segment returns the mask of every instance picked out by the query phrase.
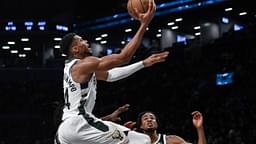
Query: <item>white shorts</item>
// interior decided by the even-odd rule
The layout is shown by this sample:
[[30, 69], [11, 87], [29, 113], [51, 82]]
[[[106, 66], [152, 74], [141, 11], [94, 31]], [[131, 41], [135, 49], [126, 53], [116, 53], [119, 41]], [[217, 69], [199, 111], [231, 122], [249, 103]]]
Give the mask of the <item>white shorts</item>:
[[[57, 143], [64, 144], [129, 144], [146, 144], [150, 142], [149, 137], [143, 134], [138, 133], [133, 131], [132, 133], [127, 136], [128, 130], [130, 134], [131, 130], [121, 125], [116, 124], [112, 122], [108, 121], [97, 120], [97, 122], [93, 121], [93, 120], [88, 122], [88, 118], [87, 120], [81, 115], [76, 115], [78, 116], [71, 117], [67, 119], [63, 122], [60, 125], [58, 129], [57, 135], [57, 139], [58, 143], [56, 142], [54, 143], [59, 144]], [[137, 142], [137, 140], [142, 141], [144, 142]], [[135, 141], [131, 139], [135, 138]], [[127, 133], [124, 132], [126, 131]]]

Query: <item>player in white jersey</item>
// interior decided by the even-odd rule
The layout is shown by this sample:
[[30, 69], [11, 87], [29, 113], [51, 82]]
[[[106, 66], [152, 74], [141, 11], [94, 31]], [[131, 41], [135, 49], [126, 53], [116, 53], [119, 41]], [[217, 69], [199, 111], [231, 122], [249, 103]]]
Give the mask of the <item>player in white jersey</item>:
[[65, 106], [63, 112], [62, 122], [58, 128], [55, 143], [60, 144], [136, 144], [150, 144], [150, 139], [147, 135], [136, 132], [122, 126], [109, 121], [104, 121], [94, 116], [92, 113], [95, 103], [96, 97], [96, 86], [97, 80], [114, 81], [124, 78], [145, 67], [148, 67], [156, 63], [165, 61], [165, 60], [169, 53], [165, 52], [154, 54], [142, 61], [123, 67], [118, 67], [130, 62], [130, 61], [140, 44], [147, 27], [148, 27], [154, 15], [156, 8], [153, 1], [150, 0], [148, 11], [145, 13], [136, 13], [137, 17], [140, 22], [140, 27], [132, 39], [122, 50], [119, 54], [114, 54], [105, 56], [99, 59], [91, 55], [89, 44], [79, 36], [77, 34], [73, 33], [66, 34], [61, 41], [61, 49], [63, 53], [67, 55], [68, 59], [65, 63], [63, 82], [64, 90]]
[[[192, 144], [186, 141], [182, 138], [176, 135], [171, 135], [159, 134], [157, 131], [159, 122], [156, 116], [153, 112], [149, 111], [145, 111], [143, 112], [142, 112], [138, 115], [137, 122], [134, 122], [130, 121], [125, 123], [125, 126], [130, 128], [133, 129], [135, 128], [138, 131], [147, 134], [151, 139], [151, 144]], [[197, 130], [198, 136], [198, 144], [205, 144], [207, 143], [206, 140], [203, 125], [203, 118], [202, 114], [198, 111], [194, 111], [193, 113], [192, 111], [193, 120], [192, 118], [193, 124]], [[136, 124], [136, 128], [135, 126]]]
[[[65, 106], [63, 110], [63, 114], [62, 118], [63, 122], [60, 126], [58, 132], [58, 141], [62, 141], [62, 143], [81, 143], [85, 142], [89, 144], [92, 143], [92, 144], [97, 143], [99, 144], [104, 143], [112, 144], [123, 143], [128, 143], [129, 140], [131, 144], [142, 143], [140, 144], [147, 143], [151, 140], [147, 136], [128, 129], [127, 128], [108, 121], [102, 121], [101, 119], [97, 118], [91, 113], [95, 104], [96, 96], [96, 73], [93, 73], [89, 81], [82, 83], [78, 83], [74, 81], [71, 74], [72, 68], [80, 59], [72, 59], [65, 62], [63, 82], [64, 86], [64, 92]], [[151, 66], [156, 63], [164, 61], [168, 54], [169, 53], [163, 52], [164, 53], [154, 54], [144, 60], [127, 66], [110, 69], [108, 72], [108, 76], [107, 81], [115, 81], [124, 78], [145, 67]], [[86, 129], [75, 132], [76, 130], [86, 126], [87, 125]], [[66, 139], [72, 139], [70, 140], [64, 140]]]

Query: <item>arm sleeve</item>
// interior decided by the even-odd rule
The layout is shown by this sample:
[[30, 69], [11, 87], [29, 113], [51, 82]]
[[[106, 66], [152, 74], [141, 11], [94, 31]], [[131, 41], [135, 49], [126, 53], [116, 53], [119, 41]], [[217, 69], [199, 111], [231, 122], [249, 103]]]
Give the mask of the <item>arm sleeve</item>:
[[143, 61], [139, 61], [139, 62], [126, 66], [115, 68], [112, 69], [108, 71], [108, 76], [106, 81], [111, 82], [119, 80], [125, 78], [142, 69], [143, 67], [144, 69]]

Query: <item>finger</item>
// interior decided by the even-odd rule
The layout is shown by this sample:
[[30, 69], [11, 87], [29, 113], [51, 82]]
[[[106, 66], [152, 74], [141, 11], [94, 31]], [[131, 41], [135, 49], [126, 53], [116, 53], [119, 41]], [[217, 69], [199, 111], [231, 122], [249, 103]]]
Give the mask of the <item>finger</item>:
[[130, 104], [125, 104], [123, 107], [127, 108], [130, 107]]
[[139, 17], [139, 12], [137, 8], [133, 8], [135, 12], [134, 14], [136, 19], [140, 18]]
[[122, 109], [127, 110], [129, 109], [130, 105], [128, 104], [124, 104], [126, 105], [122, 106]]
[[169, 54], [169, 52], [167, 51], [164, 52], [152, 54], [155, 56], [168, 56]]
[[156, 57], [165, 58], [169, 56], [165, 54], [161, 54]]
[[147, 13], [151, 13], [154, 9], [154, 5], [153, 7], [154, 1], [153, 0], [149, 0], [148, 6], [148, 10]]
[[193, 115], [194, 115], [200, 112], [198, 111], [194, 111], [190, 114]]
[[162, 59], [157, 62], [161, 63], [159, 62], [164, 62], [165, 60], [166, 59]]
[[125, 108], [129, 108], [130, 105], [128, 104], [126, 104], [120, 107], [118, 107], [122, 109]]
[[153, 58], [155, 60], [165, 60], [168, 55], [164, 55], [160, 54], [162, 55], [154, 55]]
[[136, 123], [137, 122], [129, 121], [125, 123], [124, 126], [129, 128], [132, 129]]
[[123, 124], [125, 125], [133, 123], [131, 122], [133, 121], [128, 121]]

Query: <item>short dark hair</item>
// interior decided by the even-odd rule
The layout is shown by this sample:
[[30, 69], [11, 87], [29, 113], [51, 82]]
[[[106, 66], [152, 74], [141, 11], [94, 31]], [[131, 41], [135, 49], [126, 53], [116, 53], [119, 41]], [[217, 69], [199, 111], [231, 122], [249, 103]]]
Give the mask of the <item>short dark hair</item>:
[[136, 130], [140, 132], [144, 132], [143, 131], [140, 127], [142, 123], [141, 122], [142, 116], [146, 113], [153, 113], [151, 114], [155, 115], [156, 121], [159, 126], [159, 120], [156, 114], [152, 111], [144, 111], [140, 113], [139, 114], [137, 118], [136, 125]]
[[62, 53], [68, 55], [69, 50], [72, 43], [75, 35], [77, 34], [75, 33], [69, 33], [65, 35], [64, 35], [60, 43], [60, 49]]

